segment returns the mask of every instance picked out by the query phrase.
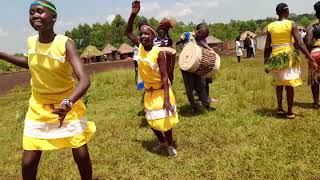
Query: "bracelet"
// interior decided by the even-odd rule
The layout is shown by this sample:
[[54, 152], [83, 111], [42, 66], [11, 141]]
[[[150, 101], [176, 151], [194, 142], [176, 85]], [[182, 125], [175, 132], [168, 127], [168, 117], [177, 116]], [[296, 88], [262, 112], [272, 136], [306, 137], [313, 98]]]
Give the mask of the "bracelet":
[[63, 99], [60, 105], [62, 107], [67, 108], [71, 108], [73, 104], [71, 100], [69, 99]]

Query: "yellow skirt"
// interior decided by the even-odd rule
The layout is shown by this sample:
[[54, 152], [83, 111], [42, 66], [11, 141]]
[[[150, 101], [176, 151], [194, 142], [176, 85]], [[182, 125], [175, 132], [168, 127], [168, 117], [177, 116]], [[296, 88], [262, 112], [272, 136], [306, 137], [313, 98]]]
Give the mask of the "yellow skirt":
[[272, 84], [276, 86], [288, 86], [295, 87], [299, 86], [303, 84], [303, 82], [301, 79], [301, 74], [300, 67], [295, 67], [293, 68], [289, 68], [281, 70], [279, 70], [271, 72], [272, 75], [274, 80]]
[[[146, 113], [146, 116], [149, 126], [154, 129], [163, 132], [165, 132], [171, 129], [179, 122], [178, 115], [177, 113], [167, 116], [162, 116], [165, 111], [163, 108], [164, 100], [164, 92], [163, 88], [158, 90], [154, 90], [150, 92], [145, 92], [144, 99], [144, 105]], [[176, 104], [174, 95], [171, 88], [169, 89], [170, 101], [170, 102], [172, 106], [176, 107]], [[159, 115], [152, 115], [152, 113], [155, 113]], [[151, 116], [149, 115], [147, 114], [151, 114]]]
[[49, 104], [41, 104], [37, 102], [32, 97], [29, 101], [29, 108], [26, 116], [24, 128], [23, 143], [23, 150], [53, 150], [63, 148], [77, 148], [89, 142], [92, 138], [96, 130], [95, 124], [92, 122], [86, 120], [85, 115], [86, 108], [82, 100], [77, 101], [73, 106], [71, 111], [67, 115], [61, 128], [59, 128], [59, 124], [58, 115], [52, 113], [52, 107], [56, 108], [59, 107], [59, 104], [47, 105]]

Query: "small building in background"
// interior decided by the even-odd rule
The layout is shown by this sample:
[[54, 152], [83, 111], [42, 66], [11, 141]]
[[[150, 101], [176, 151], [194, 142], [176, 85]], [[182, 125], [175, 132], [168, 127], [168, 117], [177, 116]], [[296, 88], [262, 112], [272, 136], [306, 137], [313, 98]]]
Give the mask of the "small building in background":
[[120, 55], [117, 49], [110, 44], [106, 44], [108, 45], [102, 50], [102, 57], [104, 61], [112, 61], [120, 59]]
[[133, 58], [133, 47], [132, 47], [129, 45], [125, 43], [124, 43], [119, 47], [118, 51], [120, 54], [120, 59], [123, 60], [128, 58], [129, 57]]
[[101, 55], [102, 57], [102, 53], [97, 47], [89, 45], [83, 52], [80, 57], [82, 58], [85, 64], [99, 62], [103, 61], [102, 60]]
[[267, 26], [254, 38], [255, 40], [256, 49], [260, 50], [264, 50], [266, 42], [267, 36]]
[[208, 36], [206, 39], [206, 43], [213, 49], [215, 50], [213, 51], [219, 52], [221, 51], [222, 45], [222, 41], [217, 38], [213, 36]]
[[246, 31], [242, 33], [241, 32], [240, 39], [242, 41], [244, 41], [248, 34], [251, 36], [253, 37], [251, 38], [254, 38], [258, 35], [250, 31]]

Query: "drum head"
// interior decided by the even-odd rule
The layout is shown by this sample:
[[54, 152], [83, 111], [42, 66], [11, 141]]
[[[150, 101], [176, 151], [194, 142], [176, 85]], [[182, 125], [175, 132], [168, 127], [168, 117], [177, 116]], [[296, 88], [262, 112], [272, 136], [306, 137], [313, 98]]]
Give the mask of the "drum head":
[[190, 43], [186, 45], [181, 52], [179, 58], [179, 65], [180, 69], [186, 71], [190, 72], [194, 72], [199, 68], [202, 56], [202, 52], [200, 47], [197, 45], [193, 43]]
[[168, 47], [160, 47], [160, 50], [166, 53], [176, 54], [176, 50], [172, 48]]

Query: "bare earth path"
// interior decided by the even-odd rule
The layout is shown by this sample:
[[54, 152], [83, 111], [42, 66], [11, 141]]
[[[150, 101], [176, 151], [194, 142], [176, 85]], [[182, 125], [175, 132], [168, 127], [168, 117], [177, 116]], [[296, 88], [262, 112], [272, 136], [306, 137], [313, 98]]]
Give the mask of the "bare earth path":
[[[18, 85], [28, 85], [30, 81], [30, 76], [29, 71], [26, 71], [22, 72], [6, 73], [0, 74], [0, 95], [2, 95], [8, 92], [13, 89]], [[86, 70], [90, 75], [96, 73], [104, 72], [109, 71], [115, 69], [121, 69], [132, 68], [134, 67], [133, 62], [132, 60], [123, 60], [121, 61], [107, 62], [97, 63], [85, 65]]]

